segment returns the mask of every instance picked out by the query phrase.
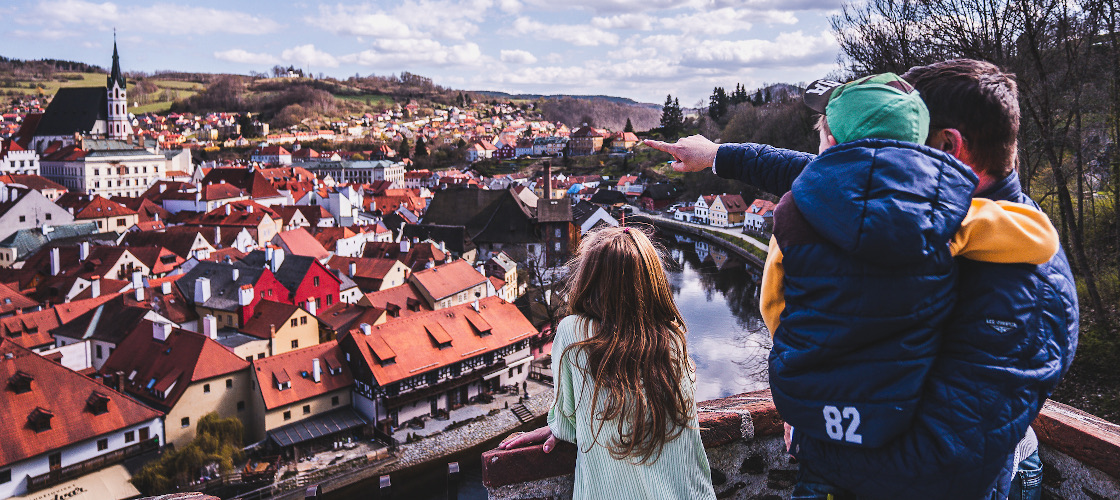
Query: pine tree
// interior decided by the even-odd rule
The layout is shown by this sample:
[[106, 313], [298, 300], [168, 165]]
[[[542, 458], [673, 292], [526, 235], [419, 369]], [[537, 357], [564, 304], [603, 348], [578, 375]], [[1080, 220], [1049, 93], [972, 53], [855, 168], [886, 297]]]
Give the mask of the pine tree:
[[759, 106], [763, 104], [763, 97], [762, 90], [758, 89], [755, 94], [752, 100], [752, 104], [755, 106]]
[[429, 152], [426, 144], [422, 136], [417, 138], [415, 145], [415, 158], [424, 157], [428, 156]]
[[398, 147], [398, 153], [401, 158], [409, 158], [411, 153], [409, 144], [407, 138], [402, 138], [402, 139]]
[[711, 96], [708, 111], [709, 115], [712, 119], [717, 121], [723, 118], [727, 113], [730, 104], [730, 100], [724, 89], [721, 87], [715, 87]]
[[628, 117], [626, 121], [626, 123], [624, 127], [624, 132], [630, 132], [630, 133], [634, 132], [634, 130], [633, 126], [629, 117]]
[[675, 99], [669, 94], [664, 105], [660, 125], [663, 134], [668, 138], [672, 138], [679, 134], [683, 126], [683, 113], [679, 105], [679, 98]]

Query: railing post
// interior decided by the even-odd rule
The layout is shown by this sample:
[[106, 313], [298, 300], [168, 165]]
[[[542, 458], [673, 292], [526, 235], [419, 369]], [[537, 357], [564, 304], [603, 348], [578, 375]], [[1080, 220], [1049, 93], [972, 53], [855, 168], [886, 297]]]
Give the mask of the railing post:
[[459, 462], [448, 462], [447, 481], [447, 500], [458, 500], [458, 492], [460, 477]]
[[391, 500], [391, 483], [389, 475], [382, 475], [380, 478], [378, 492], [376, 496], [376, 500]]

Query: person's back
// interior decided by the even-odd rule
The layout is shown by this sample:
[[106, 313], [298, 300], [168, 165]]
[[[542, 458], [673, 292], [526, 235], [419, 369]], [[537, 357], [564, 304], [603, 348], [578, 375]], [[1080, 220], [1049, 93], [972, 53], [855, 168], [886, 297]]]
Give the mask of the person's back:
[[552, 350], [556, 400], [547, 420], [553, 437], [575, 443], [578, 447], [573, 498], [650, 499], [715, 499], [707, 456], [700, 437], [694, 397], [695, 372], [688, 357], [683, 321], [676, 307], [659, 256], [645, 233], [631, 228], [605, 228], [585, 236], [569, 278], [568, 301], [572, 314], [559, 323]]

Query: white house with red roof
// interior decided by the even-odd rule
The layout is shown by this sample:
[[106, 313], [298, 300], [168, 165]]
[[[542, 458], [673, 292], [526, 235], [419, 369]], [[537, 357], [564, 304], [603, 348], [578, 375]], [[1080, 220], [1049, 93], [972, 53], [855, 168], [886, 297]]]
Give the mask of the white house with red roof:
[[758, 232], [767, 231], [772, 228], [773, 214], [776, 204], [770, 201], [761, 199], [755, 199], [746, 211], [744, 219], [744, 228], [750, 230]]
[[39, 163], [40, 157], [37, 151], [33, 149], [26, 149], [22, 147], [14, 140], [10, 139], [0, 142], [0, 175], [9, 175], [13, 174], [24, 175], [39, 175]]
[[251, 161], [263, 164], [274, 165], [288, 165], [292, 164], [292, 153], [280, 145], [271, 145], [269, 146], [260, 146], [252, 152], [250, 157]]
[[0, 404], [0, 418], [6, 424], [0, 427], [0, 498], [22, 495], [87, 474], [91, 468], [98, 469], [157, 448], [164, 443], [163, 414], [113, 389], [26, 349], [6, 339], [0, 338], [0, 379], [5, 382], [4, 404]]

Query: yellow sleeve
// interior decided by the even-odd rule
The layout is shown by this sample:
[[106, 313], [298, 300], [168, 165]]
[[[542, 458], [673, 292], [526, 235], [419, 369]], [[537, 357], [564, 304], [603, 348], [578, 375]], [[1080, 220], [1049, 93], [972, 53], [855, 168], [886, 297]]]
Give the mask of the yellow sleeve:
[[1059, 240], [1057, 232], [1046, 214], [1031, 206], [1007, 201], [995, 201], [977, 198], [973, 200], [968, 213], [956, 235], [950, 243], [950, 249], [953, 255], [984, 262], [1042, 264], [1050, 260], [1059, 249]]
[[772, 337], [780, 322], [780, 316], [785, 308], [783, 255], [776, 239], [772, 235], [769, 245], [768, 253], [763, 272], [760, 294], [760, 309], [761, 315]]

